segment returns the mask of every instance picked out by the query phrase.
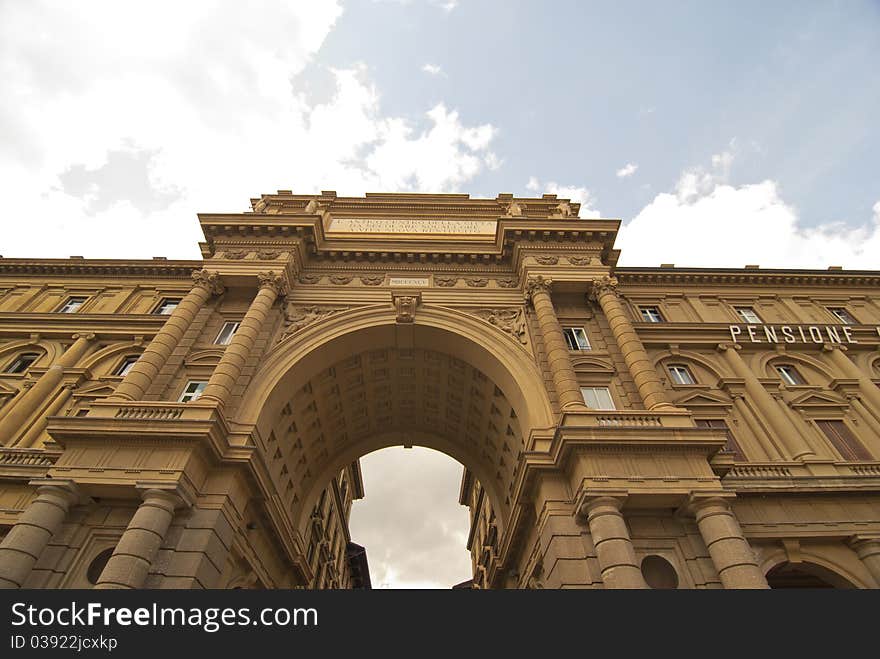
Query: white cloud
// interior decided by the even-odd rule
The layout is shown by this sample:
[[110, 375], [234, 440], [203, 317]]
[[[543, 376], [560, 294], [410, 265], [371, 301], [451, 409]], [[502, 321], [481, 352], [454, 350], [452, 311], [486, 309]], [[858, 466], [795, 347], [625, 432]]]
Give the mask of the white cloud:
[[595, 199], [591, 192], [585, 187], [569, 186], [564, 186], [552, 181], [543, 184], [534, 176], [529, 179], [526, 185], [527, 189], [533, 192], [538, 193], [556, 194], [559, 198], [566, 198], [574, 202], [580, 203], [580, 208], [578, 216], [581, 218], [600, 218], [601, 214], [599, 210], [594, 207]]
[[427, 63], [422, 66], [421, 70], [431, 75], [437, 76], [440, 75], [445, 75], [439, 65], [431, 64], [432, 63]]
[[758, 264], [766, 268], [826, 268], [831, 265], [840, 265], [846, 268], [876, 268], [880, 251], [880, 201], [873, 208], [873, 217], [869, 223], [855, 228], [833, 222], [811, 227], [803, 226], [794, 207], [784, 201], [777, 182], [770, 180], [735, 187], [726, 181], [734, 155], [730, 150], [712, 157], [712, 169], [694, 168], [683, 172], [673, 192], [660, 194], [620, 231], [617, 246], [622, 249], [621, 266], [655, 266], [662, 262], [671, 262], [679, 266], [742, 267], [747, 264]]
[[[364, 66], [332, 71], [335, 88], [330, 100], [311, 104], [296, 78], [308, 65], [342, 11], [336, 3], [264, 3], [261, 11], [274, 17], [269, 23], [254, 21], [251, 6], [232, 9], [222, 3], [155, 3], [137, 10], [111, 2], [80, 7], [35, 2], [3, 5], [0, 11], [0, 94], [6, 101], [0, 111], [0, 186], [6, 206], [2, 254], [6, 256], [198, 257], [198, 212], [245, 210], [251, 197], [281, 188], [305, 193], [331, 188], [343, 194], [362, 194], [368, 190], [455, 191], [483, 169], [497, 167], [500, 161], [489, 148], [496, 131], [492, 125], [469, 125], [454, 111], [441, 104], [426, 110], [426, 129], [381, 112], [380, 98]], [[120, 166], [143, 182], [134, 187], [126, 184]]]
[[365, 498], [354, 503], [350, 524], [352, 541], [365, 546], [373, 588], [448, 588], [473, 576], [470, 557], [466, 547], [469, 524], [468, 509], [457, 503], [462, 467], [458, 462], [438, 452], [419, 447], [408, 449], [397, 447], [374, 452], [362, 458]]
[[453, 11], [459, 4], [458, 0], [433, 0], [433, 4], [447, 12], [447, 13]]
[[628, 163], [623, 167], [616, 171], [616, 176], [619, 178], [624, 178], [632, 176], [638, 169], [638, 165], [634, 163]]

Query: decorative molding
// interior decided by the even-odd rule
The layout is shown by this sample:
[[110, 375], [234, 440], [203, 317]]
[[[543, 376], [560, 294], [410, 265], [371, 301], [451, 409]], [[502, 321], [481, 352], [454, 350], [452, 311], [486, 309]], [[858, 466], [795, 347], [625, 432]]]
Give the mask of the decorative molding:
[[225, 290], [218, 273], [209, 271], [205, 268], [200, 270], [194, 270], [191, 275], [194, 287], [200, 286], [204, 287], [213, 294], [217, 295], [222, 294]]
[[542, 265], [556, 265], [559, 261], [559, 257], [550, 255], [544, 255], [542, 256], [537, 256], [536, 259], [537, 262]]
[[396, 319], [398, 323], [413, 323], [416, 310], [420, 301], [420, 296], [416, 295], [400, 295], [393, 298], [394, 305], [397, 312], [397, 317]]
[[385, 279], [384, 275], [367, 275], [360, 277], [360, 281], [367, 286], [378, 286], [382, 284]]
[[515, 288], [517, 285], [517, 278], [508, 277], [506, 278], [500, 278], [495, 280], [498, 287], [503, 288]]
[[530, 277], [528, 280], [526, 288], [526, 297], [531, 301], [537, 293], [543, 292], [549, 294], [551, 293], [553, 280], [539, 275], [538, 276]]
[[347, 310], [347, 307], [300, 306], [289, 303], [285, 311], [283, 329], [280, 341], [316, 322], [339, 312]]
[[282, 252], [273, 250], [261, 250], [256, 253], [256, 258], [259, 260], [273, 260], [279, 257]]
[[229, 250], [223, 252], [223, 257], [230, 260], [241, 260], [245, 258], [250, 252], [243, 250]]
[[488, 278], [482, 277], [470, 277], [465, 279], [466, 284], [470, 287], [486, 287], [488, 284]]
[[322, 278], [322, 275], [312, 274], [300, 274], [298, 278], [298, 282], [302, 284], [312, 285], [319, 283]]
[[277, 274], [273, 271], [266, 272], [262, 272], [257, 274], [260, 284], [260, 288], [271, 287], [277, 295], [282, 296], [287, 294], [288, 286], [286, 279], [282, 274]]
[[519, 342], [524, 345], [528, 345], [528, 338], [525, 319], [522, 308], [484, 308], [474, 310], [470, 309], [466, 309], [467, 312], [478, 317], [492, 325], [511, 335]]
[[348, 275], [344, 275], [334, 274], [329, 277], [330, 282], [335, 285], [347, 285], [353, 280], [353, 276]]
[[599, 297], [605, 294], [610, 293], [615, 296], [619, 295], [618, 285], [619, 283], [616, 277], [606, 275], [604, 276], [593, 280], [591, 288], [587, 298], [592, 301], [598, 301]]
[[434, 281], [437, 286], [444, 287], [453, 287], [458, 281], [460, 277], [439, 275], [434, 277]]
[[593, 261], [592, 257], [569, 256], [566, 257], [568, 261], [571, 265], [580, 266], [590, 265]]

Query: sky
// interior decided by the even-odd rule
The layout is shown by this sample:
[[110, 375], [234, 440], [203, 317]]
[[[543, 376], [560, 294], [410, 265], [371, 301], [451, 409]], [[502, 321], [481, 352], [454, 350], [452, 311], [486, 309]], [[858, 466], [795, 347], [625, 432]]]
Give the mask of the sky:
[[[877, 269], [880, 256], [880, 1], [629, 2], [444, 0], [372, 0], [312, 2], [62, 2], [0, 0], [0, 252], [5, 257], [199, 258], [197, 212], [241, 212], [251, 197], [285, 188], [302, 194], [332, 189], [345, 196], [372, 191], [468, 192], [474, 197], [555, 193], [582, 202], [581, 217], [620, 218], [621, 265], [740, 266]], [[399, 560], [407, 533], [390, 531], [367, 550], [383, 584], [427, 584], [430, 576]], [[354, 514], [379, 523], [399, 513], [384, 489], [406, 453], [392, 451], [364, 462], [382, 478], [364, 474], [375, 501], [386, 501], [383, 514], [360, 502]], [[454, 533], [441, 532], [439, 519], [432, 533], [454, 564], [463, 552]], [[434, 571], [434, 585], [449, 586], [461, 575]], [[449, 466], [434, 457], [437, 473]]]

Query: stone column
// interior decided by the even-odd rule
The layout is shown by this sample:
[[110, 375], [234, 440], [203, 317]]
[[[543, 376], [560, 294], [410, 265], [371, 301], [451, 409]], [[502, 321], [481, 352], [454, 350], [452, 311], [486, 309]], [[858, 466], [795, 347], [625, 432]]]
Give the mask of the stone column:
[[51, 485], [47, 483], [50, 479], [40, 479], [36, 497], [28, 506], [0, 545], [0, 589], [21, 588], [51, 538], [59, 529], [66, 518], [71, 507], [79, 501], [80, 495], [73, 481], [51, 479]]
[[854, 536], [849, 543], [872, 576], [877, 584], [880, 588], [880, 535], [875, 536]]
[[815, 457], [813, 450], [796, 431], [779, 406], [737, 352], [741, 348], [732, 344], [719, 344], [718, 349], [723, 353], [725, 358], [737, 377], [743, 380], [746, 393], [774, 434], [778, 438], [789, 453], [791, 459], [798, 459], [809, 456]]
[[830, 354], [831, 360], [834, 364], [847, 378], [856, 379], [866, 407], [876, 418], [880, 420], [880, 387], [874, 384], [868, 376], [850, 359], [844, 353], [845, 347], [826, 344], [823, 349]]
[[647, 589], [621, 509], [624, 497], [605, 495], [594, 497], [585, 502], [581, 510], [581, 515], [586, 515], [605, 587], [611, 589]]
[[626, 313], [618, 296], [616, 278], [605, 277], [594, 281], [590, 295], [598, 302], [608, 322], [617, 344], [646, 408], [650, 410], [669, 408], [675, 408], [668, 400], [666, 393], [654, 366]]
[[31, 425], [29, 429], [16, 444], [17, 447], [24, 448], [29, 448], [33, 446], [41, 435], [46, 427], [48, 417], [57, 415], [63, 408], [70, 398], [75, 387], [75, 384], [65, 384], [47, 409], [43, 413], [40, 420]]
[[259, 274], [260, 285], [259, 290], [230, 342], [226, 347], [224, 354], [214, 371], [200, 398], [202, 400], [213, 400], [222, 405], [227, 402], [234, 386], [239, 377], [257, 338], [262, 329], [271, 308], [278, 296], [286, 293], [286, 283], [284, 278], [271, 272]]
[[533, 305], [541, 331], [548, 362], [556, 390], [560, 408], [564, 411], [583, 411], [587, 410], [571, 361], [568, 349], [562, 329], [555, 312], [550, 293], [552, 284], [552, 280], [539, 276], [528, 279], [527, 295]]
[[219, 294], [224, 290], [216, 273], [202, 270], [193, 272], [194, 287], [181, 301], [158, 332], [108, 400], [141, 400], [157, 375], [168, 359], [199, 311], [212, 294]]
[[720, 496], [691, 497], [690, 509], [695, 515], [699, 530], [723, 585], [727, 589], [765, 589], [769, 588], [765, 577], [758, 566], [752, 550], [744, 536], [737, 520], [727, 500]]
[[148, 489], [142, 493], [143, 500], [132, 518], [98, 580], [95, 589], [134, 589], [142, 587], [174, 516], [175, 508], [182, 504], [182, 499], [174, 492], [157, 489]]
[[96, 335], [90, 334], [73, 334], [74, 342], [48, 370], [38, 379], [36, 383], [21, 396], [7, 414], [0, 421], [0, 445], [8, 445], [27, 420], [51, 395], [59, 383], [63, 380], [65, 369], [72, 368], [83, 357]]
[[769, 438], [758, 420], [755, 419], [745, 400], [741, 392], [731, 394], [734, 407], [737, 411], [744, 422], [750, 429], [756, 441], [768, 460], [774, 461], [783, 459], [781, 455], [774, 444], [771, 437]]

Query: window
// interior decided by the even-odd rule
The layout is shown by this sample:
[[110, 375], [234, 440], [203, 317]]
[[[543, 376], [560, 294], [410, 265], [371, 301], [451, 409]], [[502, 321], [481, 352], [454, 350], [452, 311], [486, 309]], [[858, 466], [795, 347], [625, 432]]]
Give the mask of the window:
[[591, 350], [591, 346], [588, 339], [585, 330], [582, 328], [576, 327], [574, 328], [564, 328], [563, 331], [569, 350]]
[[858, 322], [854, 318], [845, 308], [839, 307], [829, 307], [828, 310], [831, 313], [842, 323], [847, 324], [857, 324]]
[[654, 306], [643, 306], [638, 308], [644, 322], [659, 323], [664, 322], [663, 316], [660, 312], [658, 307]]
[[691, 385], [696, 384], [696, 380], [688, 367], [677, 363], [676, 365], [669, 365], [668, 368], [669, 373], [674, 384], [685, 385]]
[[80, 307], [84, 304], [87, 298], [83, 297], [70, 297], [65, 303], [58, 311], [60, 313], [73, 313], [77, 312]]
[[197, 400], [201, 395], [207, 385], [207, 381], [189, 381], [186, 386], [178, 402], [189, 402]]
[[760, 317], [757, 314], [752, 307], [740, 306], [742, 307], [735, 307], [735, 312], [739, 315], [743, 322], [751, 324], [757, 324], [762, 322]]
[[793, 365], [777, 365], [776, 369], [782, 380], [789, 385], [802, 385], [806, 383], [803, 378]]
[[138, 355], [129, 355], [131, 356], [126, 356], [122, 362], [117, 368], [114, 372], [114, 375], [119, 376], [123, 376], [127, 375], [135, 363], [138, 361], [139, 357]]
[[834, 447], [840, 454], [844, 460], [851, 461], [871, 461], [873, 459], [866, 449], [855, 437], [842, 420], [817, 420], [816, 423]]
[[35, 362], [36, 362], [40, 355], [37, 353], [23, 353], [16, 358], [5, 370], [4, 373], [14, 374], [23, 373]]
[[233, 336], [240, 326], [240, 322], [225, 322], [222, 328], [218, 334], [214, 342], [215, 344], [224, 345], [228, 345], [231, 341]]
[[586, 404], [590, 409], [599, 410], [615, 410], [616, 408], [607, 387], [581, 387], [581, 391]]
[[177, 307], [182, 300], [178, 298], [164, 298], [158, 307], [152, 312], [157, 315], [170, 315]]
[[741, 448], [737, 442], [725, 420], [721, 419], [696, 419], [695, 422], [698, 427], [720, 430], [724, 431], [727, 441], [725, 447], [725, 451], [733, 454], [735, 461], [746, 461], [746, 458]]

